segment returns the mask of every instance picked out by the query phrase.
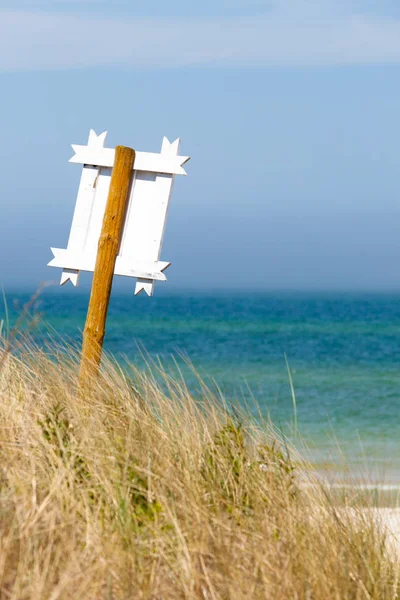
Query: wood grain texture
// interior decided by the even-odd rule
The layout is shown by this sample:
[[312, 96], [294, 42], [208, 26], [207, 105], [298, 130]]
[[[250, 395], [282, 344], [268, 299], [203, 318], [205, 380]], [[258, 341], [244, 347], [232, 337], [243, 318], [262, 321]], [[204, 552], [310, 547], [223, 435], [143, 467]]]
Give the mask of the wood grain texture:
[[98, 243], [98, 248], [88, 312], [84, 331], [80, 377], [81, 381], [85, 380], [88, 374], [95, 374], [99, 369], [104, 338], [107, 313], [111, 292], [116, 260], [119, 251], [127, 206], [130, 193], [133, 166], [135, 159], [135, 153], [133, 149], [118, 145], [115, 150], [115, 160], [111, 178], [111, 182], [100, 235]]

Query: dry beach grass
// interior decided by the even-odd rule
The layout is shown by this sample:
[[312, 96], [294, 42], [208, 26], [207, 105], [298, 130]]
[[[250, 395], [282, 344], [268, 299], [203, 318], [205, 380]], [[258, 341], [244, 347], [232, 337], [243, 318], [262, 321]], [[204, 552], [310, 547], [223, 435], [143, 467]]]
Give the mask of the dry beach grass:
[[150, 371], [122, 370], [108, 361], [99, 379], [88, 383], [84, 393], [77, 393], [77, 365], [73, 353], [49, 356], [39, 349], [25, 349], [16, 356], [4, 351], [0, 374], [0, 599], [186, 599], [357, 600], [395, 600], [400, 592], [399, 567], [385, 541], [385, 530], [370, 513], [353, 505], [350, 511], [337, 508], [335, 499], [319, 484], [302, 486], [303, 470], [297, 458], [295, 467], [284, 445], [269, 426], [256, 426], [250, 419], [228, 409], [203, 386], [200, 400], [193, 398], [177, 372], [175, 379], [153, 364]]

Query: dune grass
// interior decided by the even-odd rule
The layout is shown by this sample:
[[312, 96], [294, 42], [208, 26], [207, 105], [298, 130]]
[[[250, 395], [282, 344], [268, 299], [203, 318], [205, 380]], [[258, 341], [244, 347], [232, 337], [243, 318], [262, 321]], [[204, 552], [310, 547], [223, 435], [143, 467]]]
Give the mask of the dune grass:
[[294, 463], [286, 446], [268, 424], [257, 425], [249, 418], [229, 409], [200, 383], [202, 398], [193, 398], [178, 373], [173, 377], [154, 364], [147, 371], [123, 370], [106, 360], [101, 377], [86, 384], [84, 394], [77, 391], [77, 363], [73, 353], [55, 352], [49, 357], [43, 350], [26, 348], [16, 356], [4, 350], [0, 370], [0, 599], [67, 599], [204, 599], [395, 600], [400, 592], [399, 568], [385, 542], [385, 535], [374, 520], [355, 505], [350, 511], [343, 510], [315, 478], [313, 486], [303, 485], [306, 471], [308, 483], [314, 478], [309, 469], [303, 470], [298, 458]]

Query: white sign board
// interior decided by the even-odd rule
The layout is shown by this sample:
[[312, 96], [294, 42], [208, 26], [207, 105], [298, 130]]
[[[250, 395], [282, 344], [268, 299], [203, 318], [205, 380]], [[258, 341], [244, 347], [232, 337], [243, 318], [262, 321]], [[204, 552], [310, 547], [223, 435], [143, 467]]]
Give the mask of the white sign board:
[[[120, 249], [116, 262], [114, 274], [137, 278], [135, 294], [145, 291], [149, 296], [153, 295], [155, 280], [166, 281], [165, 271], [171, 263], [160, 261], [160, 256], [168, 208], [175, 175], [187, 175], [183, 167], [190, 157], [179, 156], [180, 139], [171, 143], [164, 137], [160, 154], [137, 152], [134, 166], [131, 190]], [[87, 146], [72, 145], [75, 154], [68, 162], [84, 164], [67, 249], [51, 248], [54, 256], [47, 266], [62, 267], [61, 286], [70, 280], [74, 286], [78, 285], [80, 271], [94, 271], [97, 252], [97, 247], [107, 200], [115, 154], [115, 150], [104, 147], [107, 131], [98, 136], [91, 129]]]

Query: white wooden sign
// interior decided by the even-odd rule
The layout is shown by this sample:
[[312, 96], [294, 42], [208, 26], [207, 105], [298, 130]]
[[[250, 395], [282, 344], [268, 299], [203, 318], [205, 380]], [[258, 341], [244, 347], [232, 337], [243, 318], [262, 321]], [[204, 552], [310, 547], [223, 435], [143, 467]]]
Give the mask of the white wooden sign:
[[[168, 208], [175, 175], [187, 175], [183, 167], [190, 157], [179, 156], [180, 139], [171, 143], [164, 137], [160, 154], [136, 152], [131, 190], [120, 249], [116, 262], [114, 274], [137, 278], [135, 294], [145, 291], [149, 296], [153, 296], [155, 280], [166, 281], [164, 271], [170, 266], [169, 262], [160, 261], [160, 256]], [[91, 129], [87, 146], [72, 145], [75, 154], [68, 162], [84, 164], [69, 239], [67, 249], [51, 248], [54, 256], [47, 266], [63, 268], [60, 284], [64, 285], [69, 279], [74, 286], [78, 285], [80, 271], [94, 271], [98, 242], [107, 200], [115, 154], [115, 150], [104, 147], [107, 131], [98, 136]]]

